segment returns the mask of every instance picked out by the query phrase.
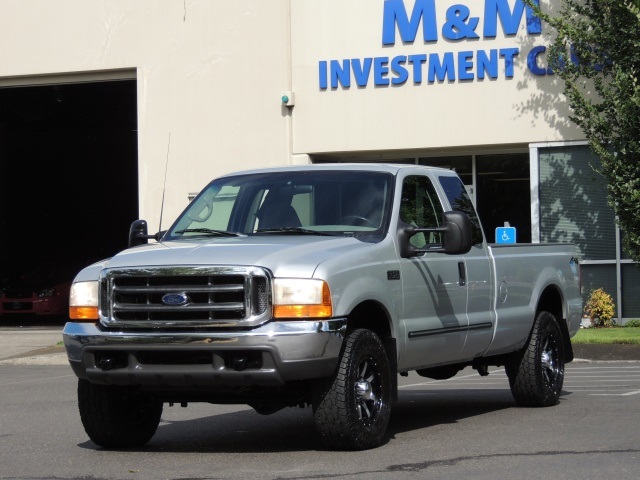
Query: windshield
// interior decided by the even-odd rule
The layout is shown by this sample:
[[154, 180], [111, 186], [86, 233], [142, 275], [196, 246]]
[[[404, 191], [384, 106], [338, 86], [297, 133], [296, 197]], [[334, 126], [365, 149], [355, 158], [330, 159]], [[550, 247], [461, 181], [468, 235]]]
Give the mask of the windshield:
[[172, 239], [201, 236], [260, 235], [289, 234], [300, 235], [378, 235], [385, 232], [388, 221], [393, 181], [392, 175], [387, 173], [356, 171], [315, 171], [310, 171], [251, 174], [226, 177], [215, 180], [200, 193], [172, 226], [166, 238]]

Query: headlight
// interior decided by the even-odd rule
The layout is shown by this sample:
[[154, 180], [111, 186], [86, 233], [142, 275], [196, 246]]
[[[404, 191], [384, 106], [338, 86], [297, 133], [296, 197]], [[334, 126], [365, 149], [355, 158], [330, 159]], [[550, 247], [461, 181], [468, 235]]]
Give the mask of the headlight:
[[46, 288], [48, 289], [43, 289], [37, 292], [38, 297], [42, 298], [43, 297], [50, 297], [55, 296], [57, 292], [55, 288]]
[[309, 279], [274, 279], [274, 318], [328, 318], [332, 316], [332, 306], [330, 290], [327, 283], [323, 280]]
[[99, 284], [96, 280], [91, 282], [83, 282], [73, 283], [70, 290], [69, 311], [70, 319], [81, 321], [91, 321], [99, 319], [98, 310]]

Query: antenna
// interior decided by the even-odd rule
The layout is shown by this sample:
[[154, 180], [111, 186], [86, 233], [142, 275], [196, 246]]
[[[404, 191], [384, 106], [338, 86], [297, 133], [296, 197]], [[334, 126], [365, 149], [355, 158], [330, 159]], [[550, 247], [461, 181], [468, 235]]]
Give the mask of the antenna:
[[162, 231], [162, 221], [164, 204], [166, 187], [166, 183], [168, 167], [170, 147], [171, 137], [171, 133], [169, 133], [167, 150], [167, 154], [165, 168], [165, 173], [163, 187], [161, 207], [159, 227], [158, 232]]

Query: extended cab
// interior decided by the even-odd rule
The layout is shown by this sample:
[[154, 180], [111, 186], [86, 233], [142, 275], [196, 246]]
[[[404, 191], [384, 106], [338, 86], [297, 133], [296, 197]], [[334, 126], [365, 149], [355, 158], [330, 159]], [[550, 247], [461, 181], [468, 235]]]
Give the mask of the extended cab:
[[579, 266], [574, 247], [568, 244], [488, 245], [473, 206], [461, 181], [453, 171], [419, 166], [344, 164], [265, 169], [227, 175], [210, 182], [167, 231], [149, 236], [145, 221], [135, 221], [130, 232], [131, 248], [79, 272], [71, 288], [70, 319], [63, 332], [68, 359], [78, 378], [79, 412], [88, 437], [103, 447], [130, 447], [145, 444], [156, 432], [164, 404], [199, 402], [249, 405], [264, 415], [288, 406], [311, 406], [319, 435], [329, 448], [367, 449], [383, 443], [392, 405], [397, 396], [397, 376], [412, 371], [429, 378], [447, 379], [469, 365], [485, 376], [489, 366], [504, 365], [515, 401], [527, 407], [555, 405], [562, 390], [565, 364], [573, 359], [570, 337], [579, 329], [581, 313]]

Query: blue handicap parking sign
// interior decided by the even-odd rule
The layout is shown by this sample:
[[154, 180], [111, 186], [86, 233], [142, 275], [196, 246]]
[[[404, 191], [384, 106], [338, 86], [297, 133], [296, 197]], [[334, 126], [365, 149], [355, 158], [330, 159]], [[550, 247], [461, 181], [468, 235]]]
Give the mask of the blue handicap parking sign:
[[511, 244], [516, 243], [516, 227], [497, 227], [495, 234], [495, 242], [499, 244]]

